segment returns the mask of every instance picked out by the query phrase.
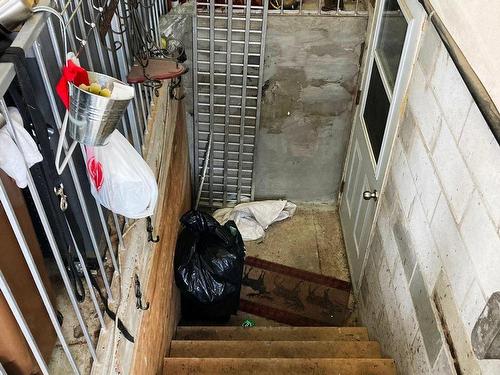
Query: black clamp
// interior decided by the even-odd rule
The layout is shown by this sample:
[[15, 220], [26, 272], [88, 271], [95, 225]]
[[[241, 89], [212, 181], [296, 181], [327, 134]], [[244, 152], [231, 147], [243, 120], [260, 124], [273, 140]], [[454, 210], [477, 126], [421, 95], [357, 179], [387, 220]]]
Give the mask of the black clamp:
[[185, 94], [183, 94], [179, 97], [176, 96], [174, 90], [179, 87], [181, 86], [182, 75], [177, 78], [173, 78], [169, 86], [169, 94], [171, 99], [180, 100], [184, 99], [185, 98]]
[[159, 237], [157, 234], [156, 238], [153, 238], [153, 233], [154, 227], [153, 229], [152, 221], [150, 216], [149, 215], [146, 219], [147, 223], [147, 227], [146, 229], [148, 233], [148, 241], [151, 242], [155, 243], [159, 242]]
[[136, 308], [145, 311], [143, 310], [148, 310], [150, 305], [147, 301], [145, 306], [143, 306], [142, 299], [141, 285], [137, 274], [135, 274], [135, 288], [136, 304]]

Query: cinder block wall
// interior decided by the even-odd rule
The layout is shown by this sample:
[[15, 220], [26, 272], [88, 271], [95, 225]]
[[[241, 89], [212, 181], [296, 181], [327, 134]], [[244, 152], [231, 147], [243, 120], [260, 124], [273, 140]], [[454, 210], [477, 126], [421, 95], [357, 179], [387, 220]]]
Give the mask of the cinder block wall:
[[387, 186], [379, 204], [381, 205], [360, 292], [359, 310], [361, 319], [369, 328], [371, 336], [379, 340], [386, 354], [396, 358], [399, 372], [403, 374], [453, 374], [452, 352], [463, 374], [500, 374], [499, 361], [475, 359], [470, 338], [473, 327], [492, 293], [500, 290], [500, 149], [432, 25], [427, 22], [408, 93], [408, 98], [393, 151]]

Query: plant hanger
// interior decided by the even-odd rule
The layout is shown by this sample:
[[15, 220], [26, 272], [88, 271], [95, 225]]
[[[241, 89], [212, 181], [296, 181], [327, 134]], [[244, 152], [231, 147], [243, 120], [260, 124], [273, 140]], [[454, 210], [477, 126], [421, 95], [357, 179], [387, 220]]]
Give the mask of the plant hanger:
[[[107, 138], [115, 129], [128, 104], [134, 95], [126, 90], [126, 84], [113, 77], [94, 72], [85, 72], [82, 68], [90, 83], [90, 79], [104, 88], [108, 88], [108, 95], [104, 96], [99, 93], [84, 89], [68, 79], [69, 101], [64, 103], [67, 109], [60, 131], [58, 144], [56, 152], [55, 164], [58, 175], [62, 174], [78, 144], [89, 146], [101, 146], [105, 144]], [[33, 8], [33, 12], [48, 12], [59, 20], [63, 45], [64, 58], [63, 77], [64, 70], [73, 66], [79, 67], [77, 60], [82, 50], [86, 47], [88, 39], [96, 29], [104, 12], [104, 7], [96, 6], [92, 1], [92, 6], [97, 14], [94, 19], [90, 21], [83, 16], [83, 23], [87, 25], [88, 29], [84, 34], [79, 36], [70, 26], [81, 5], [81, 1], [72, 6], [72, 1], [68, 0], [60, 11], [48, 6], [38, 6]], [[78, 47], [72, 44], [74, 50], [79, 49], [75, 52], [68, 54], [68, 30], [80, 44]], [[113, 97], [109, 88], [119, 87], [116, 85], [122, 86], [119, 91], [127, 91], [124, 97]], [[73, 142], [68, 148], [66, 133], [68, 129]], [[61, 164], [61, 157], [63, 148], [66, 154]]]
[[128, 83], [141, 83], [145, 86], [154, 89], [155, 95], [158, 96], [163, 80], [177, 78], [187, 72], [187, 68], [180, 63], [186, 61], [185, 54], [185, 49], [182, 42], [174, 38], [167, 38], [163, 39], [165, 46], [159, 46], [157, 40], [155, 40], [155, 30], [147, 27], [142, 21], [139, 13], [144, 9], [148, 9], [154, 5], [141, 0], [123, 0], [129, 10], [128, 16], [131, 27], [131, 40], [130, 45], [135, 62], [130, 71], [128, 78]]

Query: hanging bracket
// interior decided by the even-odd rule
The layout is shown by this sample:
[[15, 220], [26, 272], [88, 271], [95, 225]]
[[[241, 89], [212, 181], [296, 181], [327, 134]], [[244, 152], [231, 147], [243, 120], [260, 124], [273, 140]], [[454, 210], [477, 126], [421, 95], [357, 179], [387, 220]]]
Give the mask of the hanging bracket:
[[156, 238], [153, 238], [153, 233], [154, 227], [153, 229], [152, 221], [150, 216], [149, 215], [146, 219], [147, 225], [146, 229], [148, 233], [148, 241], [151, 242], [155, 243], [159, 242], [159, 237], [157, 234]]
[[135, 288], [136, 304], [136, 308], [144, 311], [149, 309], [150, 305], [148, 301], [144, 306], [142, 300], [142, 295], [141, 286], [138, 275], [136, 273], [135, 276]]

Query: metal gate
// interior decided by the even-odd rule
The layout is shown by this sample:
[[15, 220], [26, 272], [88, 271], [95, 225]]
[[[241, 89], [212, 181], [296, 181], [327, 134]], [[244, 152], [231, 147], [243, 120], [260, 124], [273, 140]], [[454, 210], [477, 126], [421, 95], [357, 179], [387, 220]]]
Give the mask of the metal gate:
[[[252, 200], [254, 191], [254, 161], [256, 138], [259, 126], [260, 108], [268, 6], [268, 0], [258, 5], [253, 5], [251, 0], [245, 0], [241, 4], [230, 0], [220, 4], [212, 0], [196, 0], [196, 14], [193, 21], [194, 129], [194, 160], [196, 187], [203, 181], [200, 197], [200, 206], [219, 207], [231, 206], [242, 201]], [[204, 173], [204, 162], [208, 154], [208, 163]], [[202, 181], [202, 174], [207, 176]]]

